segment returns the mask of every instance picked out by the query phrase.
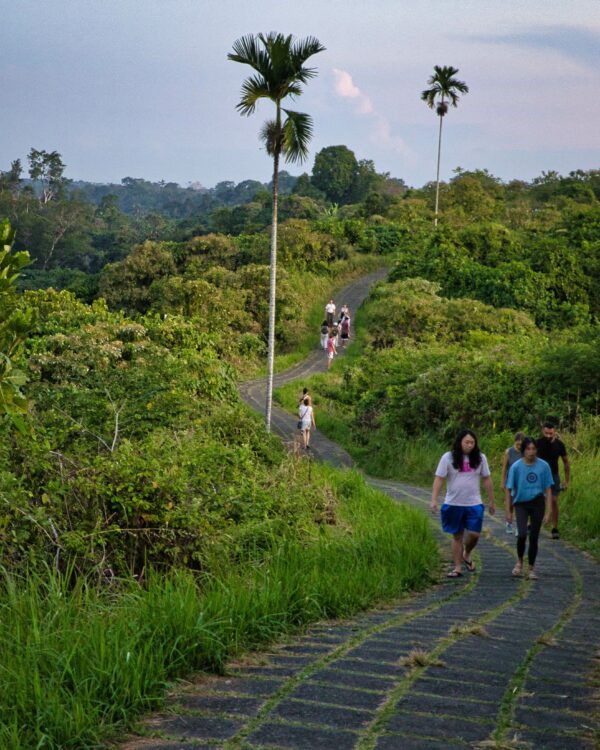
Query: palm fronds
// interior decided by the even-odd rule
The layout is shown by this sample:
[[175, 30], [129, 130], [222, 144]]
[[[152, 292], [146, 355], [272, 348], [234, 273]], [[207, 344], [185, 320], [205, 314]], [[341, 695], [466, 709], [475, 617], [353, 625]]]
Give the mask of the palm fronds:
[[435, 66], [434, 68], [434, 73], [428, 78], [428, 84], [432, 87], [421, 92], [421, 98], [430, 108], [434, 108], [439, 99], [443, 102], [449, 100], [452, 106], [456, 107], [459, 99], [459, 94], [465, 94], [469, 92], [469, 88], [464, 82], [453, 77], [460, 71], [452, 66]]
[[287, 116], [282, 126], [283, 134], [283, 151], [287, 162], [295, 163], [304, 161], [308, 155], [308, 145], [312, 136], [313, 131], [312, 118], [307, 114], [288, 110], [283, 110]]

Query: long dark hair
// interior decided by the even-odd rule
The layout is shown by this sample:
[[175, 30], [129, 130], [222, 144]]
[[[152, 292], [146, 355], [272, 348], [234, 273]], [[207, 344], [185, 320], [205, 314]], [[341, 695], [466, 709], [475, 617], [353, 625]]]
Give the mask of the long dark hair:
[[463, 471], [463, 452], [461, 443], [464, 437], [469, 436], [473, 438], [475, 442], [475, 446], [468, 456], [469, 462], [471, 469], [476, 469], [481, 463], [481, 453], [478, 444], [477, 437], [473, 431], [469, 429], [463, 429], [458, 434], [455, 439], [451, 450], [452, 454], [452, 464], [455, 469], [459, 471]]

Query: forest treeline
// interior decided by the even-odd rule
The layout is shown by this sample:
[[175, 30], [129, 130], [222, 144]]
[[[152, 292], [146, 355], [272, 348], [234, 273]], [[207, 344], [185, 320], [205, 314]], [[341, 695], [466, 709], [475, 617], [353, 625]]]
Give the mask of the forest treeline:
[[[60, 154], [32, 150], [28, 182], [23, 182], [19, 163], [0, 177], [0, 208], [17, 230], [10, 238], [25, 294], [4, 288], [4, 317], [14, 324], [10, 394], [29, 407], [3, 424], [1, 539], [5, 559], [68, 559], [75, 553], [83, 567], [140, 571], [148, 561], [205, 565], [206, 548], [198, 524], [215, 540], [217, 527], [256, 530], [270, 514], [262, 506], [281, 494], [274, 478], [286, 459], [241, 406], [235, 391], [236, 378], [257, 372], [264, 358], [267, 328], [270, 196], [263, 185], [254, 193], [236, 185], [221, 206], [193, 219], [149, 212], [134, 210], [116, 194], [88, 196], [67, 183]], [[488, 432], [529, 426], [550, 413], [571, 427], [581, 415], [597, 413], [598, 328], [600, 265], [600, 172], [546, 173], [531, 182], [503, 182], [484, 170], [458, 171], [440, 190], [440, 225], [433, 229], [434, 184], [415, 190], [359, 159], [345, 146], [332, 146], [317, 153], [312, 173], [288, 181], [280, 216], [276, 336], [279, 352], [291, 351], [308, 332], [307, 313], [338, 283], [384, 262], [392, 267], [391, 284], [377, 291], [369, 307], [369, 345], [365, 360], [348, 369], [338, 399], [353, 404], [352, 433], [381, 458], [410, 436], [432, 433], [444, 439], [462, 423]], [[145, 191], [149, 184], [125, 180], [124, 191]], [[226, 531], [227, 554], [241, 545]], [[31, 265], [23, 270], [23, 247], [30, 251]], [[218, 508], [213, 527], [209, 509]]]
[[[0, 173], [0, 216], [8, 218], [16, 232], [16, 250], [27, 249], [31, 254], [33, 270], [46, 272], [29, 275], [38, 286], [64, 284], [69, 273], [51, 272], [66, 269], [95, 274], [106, 264], [126, 257], [135, 245], [146, 240], [178, 241], [213, 232], [229, 234], [253, 233], [266, 228], [271, 220], [272, 186], [256, 180], [246, 180], [239, 183], [224, 180], [211, 189], [195, 184], [184, 188], [173, 182], [152, 182], [139, 178], [126, 177], [118, 184], [97, 184], [66, 179], [65, 166], [60, 153], [31, 149], [25, 171], [19, 159], [13, 161], [10, 169]], [[328, 211], [332, 201], [339, 204], [362, 200], [376, 188], [391, 192], [402, 191], [404, 183], [376, 172], [372, 161], [359, 161], [348, 148], [340, 146], [322, 150], [317, 156], [312, 176], [305, 174], [296, 177], [283, 170], [279, 174], [279, 190], [281, 195], [280, 218], [313, 219]]]
[[[597, 295], [589, 295], [598, 275], [594, 244], [597, 234], [597, 205], [600, 194], [600, 170], [576, 171], [565, 177], [549, 171], [529, 182], [515, 180], [505, 183], [484, 170], [466, 171], [457, 168], [451, 182], [441, 185], [440, 200], [444, 216], [440, 232], [431, 233], [435, 183], [409, 189], [402, 180], [376, 171], [373, 161], [359, 160], [347, 146], [330, 146], [317, 153], [311, 173], [296, 177], [280, 172], [280, 222], [288, 223], [287, 244], [295, 243], [296, 264], [308, 269], [320, 261], [322, 267], [345, 252], [342, 244], [369, 253], [388, 253], [411, 245], [426, 247], [426, 253], [404, 269], [405, 274], [444, 279], [444, 293], [477, 297], [498, 306], [517, 306], [532, 311], [538, 322], [552, 326], [552, 319], [582, 320], [595, 309]], [[19, 160], [14, 161], [10, 170], [0, 173], [0, 216], [8, 218], [16, 233], [15, 250], [28, 250], [32, 262], [21, 278], [21, 288], [67, 288], [88, 302], [99, 296], [108, 296], [115, 267], [102, 270], [137, 253], [146, 241], [161, 250], [164, 243], [194, 244], [195, 238], [211, 236], [211, 241], [229, 243], [225, 267], [268, 262], [268, 237], [272, 198], [270, 186], [250, 179], [238, 184], [223, 182], [208, 190], [126, 177], [119, 186], [67, 181], [60, 153], [30, 150], [26, 180]], [[148, 304], [114, 300], [118, 307]], [[162, 275], [170, 276], [174, 269], [167, 264]], [[174, 250], [165, 245], [167, 255], [174, 257]]]

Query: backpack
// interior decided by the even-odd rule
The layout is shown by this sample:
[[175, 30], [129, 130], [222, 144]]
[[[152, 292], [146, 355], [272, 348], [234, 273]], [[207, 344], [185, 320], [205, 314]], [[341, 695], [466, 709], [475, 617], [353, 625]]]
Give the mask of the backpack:
[[328, 326], [324, 325], [323, 325], [320, 330], [321, 334], [326, 335], [324, 334], [328, 334], [329, 330]]

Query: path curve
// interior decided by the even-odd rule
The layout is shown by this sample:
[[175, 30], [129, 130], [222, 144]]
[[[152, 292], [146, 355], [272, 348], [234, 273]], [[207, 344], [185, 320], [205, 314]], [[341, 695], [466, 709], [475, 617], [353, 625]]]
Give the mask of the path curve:
[[[506, 536], [501, 521], [488, 518], [478, 549], [478, 571], [455, 581], [445, 579], [424, 594], [413, 596], [395, 606], [370, 612], [343, 623], [316, 624], [303, 636], [244, 665], [236, 665], [228, 676], [207, 678], [172, 697], [170, 710], [150, 720], [146, 727], [164, 738], [130, 742], [124, 750], [252, 749], [333, 750], [464, 750], [471, 748], [551, 750], [586, 750], [600, 747], [597, 697], [600, 684], [600, 664], [596, 658], [600, 641], [600, 566], [575, 548], [543, 536], [539, 557], [540, 580], [534, 583], [510, 578], [514, 559], [514, 538]], [[366, 477], [368, 482], [397, 500], [427, 509], [429, 492], [403, 483]], [[353, 464], [348, 454], [317, 431], [310, 440], [315, 457], [345, 468]], [[318, 350], [300, 364], [275, 377], [275, 386], [325, 370], [325, 356]], [[351, 284], [337, 296], [356, 311], [373, 283], [386, 275], [380, 271]], [[273, 406], [272, 429], [286, 441], [294, 434], [296, 418]], [[242, 397], [260, 412], [264, 411], [264, 381], [254, 381], [241, 386]], [[426, 665], [413, 671], [401, 660], [417, 649], [429, 655]]]

